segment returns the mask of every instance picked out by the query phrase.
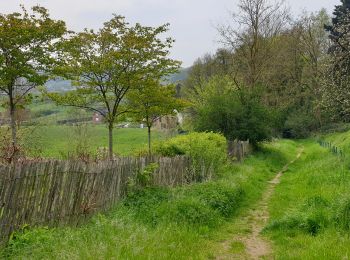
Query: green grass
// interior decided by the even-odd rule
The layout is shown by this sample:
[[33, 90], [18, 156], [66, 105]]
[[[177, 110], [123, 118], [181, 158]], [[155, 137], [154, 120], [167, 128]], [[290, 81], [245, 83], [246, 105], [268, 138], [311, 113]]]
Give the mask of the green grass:
[[[95, 153], [99, 147], [108, 147], [108, 130], [105, 125], [98, 125], [88, 124], [84, 126], [70, 126], [60, 125], [36, 126], [32, 127], [33, 131], [32, 136], [35, 135], [35, 138], [37, 149], [41, 150], [41, 154], [43, 157], [60, 158], [69, 151], [73, 151], [78, 144], [82, 144], [90, 153]], [[147, 147], [147, 129], [129, 128], [115, 128], [113, 137], [114, 153], [121, 155], [128, 155], [132, 154], [136, 151]], [[161, 140], [166, 137], [161, 132], [153, 131], [152, 134], [153, 141]]]
[[[315, 140], [301, 142], [306, 147], [303, 155], [295, 164], [291, 165], [289, 169], [284, 175], [281, 182], [276, 188], [274, 195], [269, 206], [271, 218], [265, 232], [275, 243], [275, 259], [348, 259], [350, 255], [350, 183], [350, 172], [347, 163], [340, 158], [333, 155], [326, 149], [319, 146]], [[332, 140], [340, 145], [347, 145], [340, 142], [346, 136], [340, 135], [332, 135]]]
[[[37, 100], [28, 107], [31, 112], [33, 125], [24, 127], [28, 129], [29, 134], [27, 140], [24, 141], [29, 148], [29, 151], [36, 155], [52, 158], [66, 158], [68, 152], [73, 154], [79, 145], [83, 150], [95, 155], [99, 147], [108, 147], [108, 128], [103, 124], [99, 125], [95, 125], [90, 122], [79, 126], [65, 125], [58, 125], [57, 121], [62, 120], [82, 118], [92, 118], [92, 112], [88, 112], [83, 110], [68, 107], [56, 106], [53, 102]], [[132, 154], [139, 150], [146, 149], [148, 140], [146, 129], [130, 128], [115, 128], [113, 138], [114, 153], [123, 156]], [[152, 141], [156, 142], [165, 138], [165, 134], [154, 130], [152, 133]]]
[[[97, 215], [87, 224], [77, 228], [62, 227], [58, 228], [34, 228], [16, 236], [2, 253], [2, 256], [11, 259], [137, 259], [206, 259], [215, 257], [215, 253], [217, 242], [227, 234], [227, 229], [231, 222], [243, 211], [259, 199], [267, 184], [267, 180], [271, 179], [282, 166], [295, 157], [297, 147], [293, 141], [279, 141], [264, 145], [263, 150], [248, 158], [243, 164], [229, 164], [222, 168], [216, 179], [209, 182], [194, 184], [176, 188], [154, 188], [134, 192], [116, 206], [114, 210], [104, 214]], [[244, 249], [242, 244], [232, 243], [231, 247], [232, 251], [240, 252]]]

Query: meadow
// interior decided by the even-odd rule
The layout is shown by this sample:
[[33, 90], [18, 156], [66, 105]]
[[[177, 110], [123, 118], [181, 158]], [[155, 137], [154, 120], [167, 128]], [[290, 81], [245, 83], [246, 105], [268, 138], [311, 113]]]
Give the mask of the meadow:
[[[68, 107], [56, 106], [52, 101], [44, 101], [37, 97], [28, 107], [30, 114], [30, 120], [23, 121], [19, 130], [20, 137], [26, 149], [31, 157], [38, 156], [48, 158], [66, 159], [71, 155], [76, 153], [80, 150], [90, 154], [95, 155], [99, 148], [104, 148], [108, 147], [108, 130], [105, 124], [95, 124], [91, 121], [93, 113], [85, 110]], [[137, 123], [132, 123], [130, 128], [115, 127], [113, 135], [113, 147], [115, 155], [124, 156], [136, 155], [138, 151], [146, 150], [148, 140], [147, 129], [141, 129]], [[154, 129], [152, 132], [152, 141], [157, 142], [168, 138], [174, 136], [174, 133], [167, 133], [163, 131], [158, 131]], [[73, 123], [59, 123], [65, 121], [71, 120]], [[83, 119], [83, 122], [74, 123], [73, 121], [78, 121]], [[122, 121], [119, 123], [124, 124], [128, 123]]]
[[[72, 152], [79, 144], [87, 151], [93, 154], [97, 152], [98, 148], [108, 146], [108, 130], [105, 125], [84, 124], [84, 125], [73, 126], [65, 125], [45, 125], [33, 127], [33, 133], [36, 137], [37, 145], [43, 157], [50, 158], [63, 158], [68, 152]], [[124, 156], [133, 155], [136, 151], [148, 148], [147, 147], [147, 129], [133, 128], [116, 128], [114, 131], [113, 142], [115, 154]], [[157, 131], [153, 131], [152, 136], [155, 142], [163, 139], [167, 136], [165, 134]]]

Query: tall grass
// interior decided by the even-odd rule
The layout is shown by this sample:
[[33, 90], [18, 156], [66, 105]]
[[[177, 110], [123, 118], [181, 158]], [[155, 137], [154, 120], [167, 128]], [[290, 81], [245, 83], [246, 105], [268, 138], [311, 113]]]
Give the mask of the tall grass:
[[350, 177], [350, 172], [347, 162], [331, 153], [327, 149], [320, 147], [315, 141], [304, 141], [305, 151], [301, 159], [291, 166], [289, 171], [283, 176], [281, 184], [276, 189], [270, 205], [270, 209], [271, 221], [264, 231], [275, 241], [276, 259], [347, 259], [350, 254]]

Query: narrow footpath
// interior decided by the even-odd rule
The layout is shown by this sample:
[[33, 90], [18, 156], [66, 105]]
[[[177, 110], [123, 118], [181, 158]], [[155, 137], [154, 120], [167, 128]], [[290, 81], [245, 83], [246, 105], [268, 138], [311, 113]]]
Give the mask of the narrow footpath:
[[[298, 153], [295, 159], [290, 162], [283, 167], [282, 170], [277, 173], [273, 180], [269, 181], [268, 186], [261, 199], [255, 207], [249, 211], [247, 215], [241, 218], [239, 225], [244, 226], [247, 231], [243, 234], [234, 235], [228, 240], [222, 242], [223, 252], [215, 258], [219, 260], [230, 259], [273, 259], [271, 246], [270, 242], [261, 235], [261, 232], [268, 222], [269, 216], [268, 205], [277, 184], [279, 184], [283, 173], [287, 171], [289, 166], [299, 159], [303, 152], [303, 148], [301, 148]], [[240, 245], [242, 248], [242, 252], [236, 253], [231, 250], [234, 245]]]

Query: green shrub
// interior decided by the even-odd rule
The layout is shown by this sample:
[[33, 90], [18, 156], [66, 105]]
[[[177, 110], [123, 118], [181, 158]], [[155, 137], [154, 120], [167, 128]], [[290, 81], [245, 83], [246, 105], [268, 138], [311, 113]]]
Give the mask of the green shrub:
[[180, 225], [192, 226], [198, 228], [211, 228], [221, 223], [223, 219], [232, 216], [237, 209], [241, 206], [241, 203], [244, 198], [244, 193], [241, 187], [231, 183], [227, 183], [223, 181], [217, 181], [198, 184], [177, 188], [174, 193], [170, 193], [170, 189], [164, 188], [147, 188], [136, 190], [128, 195], [123, 201], [123, 206], [119, 209], [123, 209], [132, 214], [133, 218], [143, 223], [154, 227], [162, 223], [172, 223]]
[[180, 146], [177, 140], [171, 139], [164, 143], [157, 144], [155, 148], [155, 152], [164, 156], [171, 157], [178, 155], [185, 155], [186, 153], [184, 147], [178, 147]]
[[254, 146], [259, 142], [271, 139], [272, 135], [272, 130], [274, 126], [274, 116], [271, 108], [268, 109], [264, 104], [261, 93], [262, 88], [259, 85], [252, 88], [237, 88], [236, 84], [226, 77], [212, 77], [205, 85], [198, 95], [198, 97], [189, 97], [192, 103], [194, 128], [198, 131], [212, 131], [222, 133], [227, 139], [232, 140], [238, 139], [241, 140], [249, 140]]
[[49, 229], [46, 227], [41, 227], [32, 229], [28, 226], [24, 226], [18, 231], [14, 232], [11, 236], [7, 246], [3, 252], [0, 252], [0, 257], [5, 259], [9, 256], [16, 253], [26, 249], [31, 243], [36, 243], [42, 247], [47, 246], [49, 240], [55, 233], [55, 229]]
[[303, 224], [302, 222], [302, 228], [308, 233], [315, 236], [319, 231], [321, 229], [321, 225], [320, 224], [317, 220], [318, 219], [310, 218], [306, 218], [306, 220]]
[[147, 225], [156, 226], [162, 223], [172, 223], [200, 227], [212, 227], [219, 223], [222, 215], [226, 216], [236, 208], [237, 204], [230, 205], [226, 204], [234, 201], [233, 197], [238, 197], [236, 190], [222, 191], [217, 191], [215, 195], [214, 189], [222, 186], [210, 185], [201, 192], [201, 185], [196, 184], [189, 189], [187, 187], [183, 188], [179, 188], [175, 194], [170, 193], [170, 190], [165, 188], [147, 188], [130, 193], [123, 201], [123, 206], [119, 209], [123, 209], [132, 214], [135, 219]]
[[[157, 154], [170, 157], [178, 155], [188, 155], [193, 161], [194, 168], [196, 173], [199, 174], [203, 163], [205, 167], [208, 170], [211, 166], [216, 173], [226, 160], [226, 141], [225, 137], [219, 134], [214, 133], [210, 132], [206, 133], [198, 133], [194, 132], [187, 135], [178, 136], [167, 141], [156, 144], [153, 151]], [[203, 180], [202, 176], [197, 176], [199, 181]]]
[[142, 170], [138, 170], [133, 177], [130, 177], [128, 181], [128, 190], [129, 192], [133, 192], [136, 190], [142, 189], [147, 187], [151, 187], [153, 180], [153, 176], [155, 171], [159, 168], [159, 164], [157, 163], [150, 163]]

